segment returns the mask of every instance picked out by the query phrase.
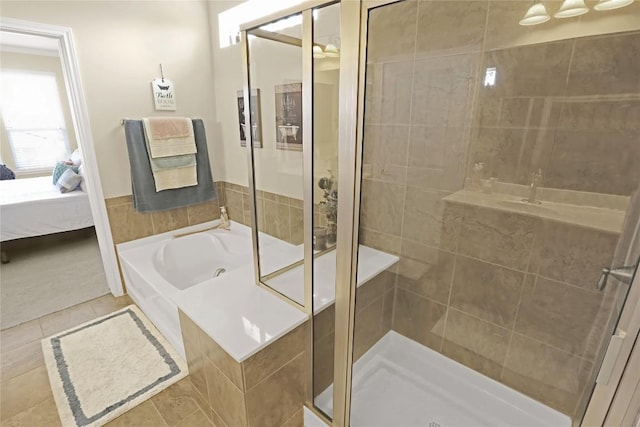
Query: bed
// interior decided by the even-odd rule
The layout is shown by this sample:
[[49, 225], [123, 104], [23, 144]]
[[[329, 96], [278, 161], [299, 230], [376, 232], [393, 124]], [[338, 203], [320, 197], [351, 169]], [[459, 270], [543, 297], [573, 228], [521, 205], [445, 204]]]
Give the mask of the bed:
[[80, 189], [66, 193], [61, 193], [57, 187], [53, 185], [51, 176], [33, 178], [0, 181], [0, 242], [22, 238], [38, 236], [90, 227], [94, 225], [88, 194]]

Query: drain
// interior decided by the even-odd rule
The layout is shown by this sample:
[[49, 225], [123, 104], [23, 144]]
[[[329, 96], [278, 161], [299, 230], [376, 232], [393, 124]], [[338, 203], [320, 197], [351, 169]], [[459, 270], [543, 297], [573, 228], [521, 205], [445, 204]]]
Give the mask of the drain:
[[441, 427], [441, 424], [437, 422], [433, 421], [431, 421], [428, 425], [428, 427]]

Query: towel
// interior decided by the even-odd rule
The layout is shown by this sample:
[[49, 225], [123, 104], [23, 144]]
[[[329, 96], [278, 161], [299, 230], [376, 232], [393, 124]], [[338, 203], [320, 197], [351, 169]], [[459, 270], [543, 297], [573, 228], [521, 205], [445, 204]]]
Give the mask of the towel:
[[[176, 156], [162, 157], [157, 158], [149, 157], [152, 172], [155, 184], [155, 188], [157, 192], [169, 189], [179, 188], [197, 185], [197, 163], [195, 154], [185, 154]], [[149, 133], [144, 126], [145, 141], [147, 152], [151, 152], [149, 140]]]
[[[150, 150], [150, 157], [155, 158], [189, 154], [194, 154], [196, 151], [196, 146], [194, 138], [193, 129], [191, 125], [190, 119], [182, 117], [151, 117], [143, 119], [144, 129], [148, 142]], [[185, 128], [185, 123], [191, 128], [191, 130]]]
[[149, 212], [167, 210], [205, 202], [217, 198], [216, 192], [211, 173], [204, 125], [202, 119], [193, 119], [193, 126], [194, 137], [197, 149], [196, 157], [197, 161], [197, 175], [198, 185], [156, 192], [151, 166], [145, 143], [143, 125], [141, 120], [125, 120], [125, 133], [131, 171], [133, 207], [140, 212]]

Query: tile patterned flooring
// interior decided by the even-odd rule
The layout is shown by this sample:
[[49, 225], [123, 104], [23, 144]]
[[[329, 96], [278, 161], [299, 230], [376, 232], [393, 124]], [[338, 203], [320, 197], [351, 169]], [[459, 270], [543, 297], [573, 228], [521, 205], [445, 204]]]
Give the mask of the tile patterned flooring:
[[[40, 343], [41, 339], [97, 317], [107, 314], [132, 303], [128, 296], [115, 298], [109, 294], [69, 308], [2, 331], [0, 335], [0, 427], [49, 427], [61, 425], [49, 383]], [[110, 427], [134, 426], [139, 427], [209, 427], [213, 426], [196, 402], [189, 376], [129, 411], [106, 425]]]

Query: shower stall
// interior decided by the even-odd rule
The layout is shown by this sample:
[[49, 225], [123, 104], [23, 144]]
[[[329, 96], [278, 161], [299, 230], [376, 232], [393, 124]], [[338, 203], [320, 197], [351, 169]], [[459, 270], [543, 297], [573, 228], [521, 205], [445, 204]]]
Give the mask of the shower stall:
[[[248, 201], [251, 208], [256, 283], [310, 314], [306, 405], [332, 425], [374, 426], [538, 426], [600, 425], [613, 422], [608, 412], [640, 326], [640, 280], [635, 276], [640, 256], [640, 3], [591, 1], [574, 17], [561, 2], [528, 3], [520, 1], [309, 1], [241, 27], [245, 81], [242, 118], [254, 131], [245, 133], [250, 171]], [[278, 251], [270, 250], [264, 235], [283, 241]]]

